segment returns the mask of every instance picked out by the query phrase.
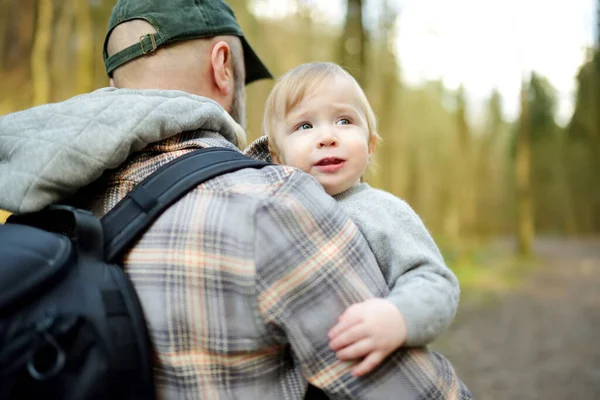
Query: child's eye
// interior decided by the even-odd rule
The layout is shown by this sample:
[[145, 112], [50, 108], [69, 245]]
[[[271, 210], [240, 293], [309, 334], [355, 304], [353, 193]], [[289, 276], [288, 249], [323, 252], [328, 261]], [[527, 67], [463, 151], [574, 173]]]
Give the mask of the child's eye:
[[311, 129], [312, 127], [312, 125], [308, 123], [303, 123], [297, 126], [296, 130], [302, 130]]
[[346, 118], [343, 118], [339, 120], [335, 123], [338, 125], [348, 125], [350, 124], [350, 120]]

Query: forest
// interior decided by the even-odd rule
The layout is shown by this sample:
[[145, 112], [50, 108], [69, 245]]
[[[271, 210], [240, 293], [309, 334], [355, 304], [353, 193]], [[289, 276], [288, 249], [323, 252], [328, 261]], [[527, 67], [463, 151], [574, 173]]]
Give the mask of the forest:
[[[600, 56], [597, 48], [590, 48], [577, 76], [578, 88], [574, 114], [565, 127], [556, 123], [556, 92], [547, 79], [534, 71], [522, 79], [519, 116], [514, 120], [504, 120], [502, 99], [498, 91], [490, 92], [478, 124], [470, 123], [463, 87], [450, 91], [439, 81], [430, 81], [418, 87], [404, 85], [401, 66], [393, 47], [400, 11], [391, 1], [347, 0], [347, 11], [343, 25], [333, 26], [316, 17], [309, 1], [296, 0], [293, 13], [278, 19], [259, 18], [252, 11], [255, 0], [229, 0], [248, 39], [276, 77], [302, 62], [318, 60], [336, 61], [346, 67], [364, 87], [377, 115], [382, 143], [376, 156], [376, 167], [369, 172], [368, 182], [405, 199], [417, 211], [433, 234], [450, 242], [510, 236], [517, 237], [521, 253], [527, 254], [536, 235], [586, 236], [600, 233], [600, 187], [595, 176], [600, 169], [600, 114], [595, 111], [600, 106]], [[0, 116], [40, 104], [59, 101], [108, 85], [101, 54], [108, 17], [115, 0], [0, 0]], [[248, 135], [251, 140], [260, 135], [263, 104], [274, 82], [264, 80], [247, 87]], [[366, 24], [364, 14], [371, 7], [379, 7], [377, 21]]]

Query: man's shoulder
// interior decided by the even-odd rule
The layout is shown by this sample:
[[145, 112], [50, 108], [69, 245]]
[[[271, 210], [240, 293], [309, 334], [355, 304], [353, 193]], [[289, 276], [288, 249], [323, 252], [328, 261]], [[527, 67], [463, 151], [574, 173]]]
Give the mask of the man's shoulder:
[[278, 165], [269, 165], [259, 169], [249, 168], [241, 170], [221, 176], [212, 182], [208, 182], [207, 188], [216, 185], [225, 191], [253, 197], [258, 200], [263, 200], [269, 203], [285, 204], [289, 202], [305, 201], [309, 200], [317, 203], [323, 201], [328, 202], [332, 201], [313, 177], [294, 167]]

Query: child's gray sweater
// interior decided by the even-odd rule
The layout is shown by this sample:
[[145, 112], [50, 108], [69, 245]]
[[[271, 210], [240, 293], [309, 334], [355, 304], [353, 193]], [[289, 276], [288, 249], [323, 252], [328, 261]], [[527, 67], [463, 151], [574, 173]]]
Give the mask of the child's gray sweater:
[[361, 183], [334, 197], [364, 235], [376, 258], [391, 291], [388, 297], [401, 311], [407, 321], [408, 337], [407, 346], [420, 346], [430, 343], [445, 331], [453, 320], [458, 305], [460, 290], [457, 278], [446, 265], [440, 252], [420, 218], [407, 203], [391, 194], [371, 187], [365, 183]]

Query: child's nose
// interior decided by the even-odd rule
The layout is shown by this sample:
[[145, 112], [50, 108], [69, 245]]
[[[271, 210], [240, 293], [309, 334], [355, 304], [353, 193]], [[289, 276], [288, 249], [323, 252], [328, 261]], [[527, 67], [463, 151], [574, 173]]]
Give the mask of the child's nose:
[[330, 131], [332, 130], [326, 130], [328, 131], [322, 133], [320, 136], [318, 144], [318, 148], [333, 146], [337, 146], [337, 139], [335, 135]]

